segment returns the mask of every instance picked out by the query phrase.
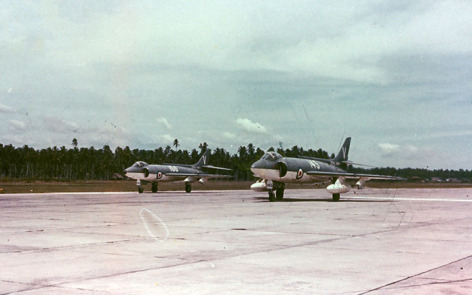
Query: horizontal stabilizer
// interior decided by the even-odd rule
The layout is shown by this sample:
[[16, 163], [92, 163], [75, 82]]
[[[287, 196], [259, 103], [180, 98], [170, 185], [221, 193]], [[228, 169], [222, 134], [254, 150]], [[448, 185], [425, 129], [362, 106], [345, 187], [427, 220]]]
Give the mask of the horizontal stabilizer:
[[215, 169], [219, 170], [232, 171], [232, 169], [220, 167], [218, 167], [210, 165], [205, 165], [201, 167], [204, 168]]
[[342, 161], [341, 163], [349, 165], [361, 166], [375, 168], [376, 166], [369, 165], [357, 163], [350, 161]]

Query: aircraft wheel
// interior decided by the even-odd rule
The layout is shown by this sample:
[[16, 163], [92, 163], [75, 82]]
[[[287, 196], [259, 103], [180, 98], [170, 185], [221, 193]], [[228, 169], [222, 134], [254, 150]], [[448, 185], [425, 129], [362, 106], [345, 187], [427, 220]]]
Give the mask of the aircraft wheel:
[[277, 200], [282, 200], [284, 195], [284, 189], [277, 189], [276, 192], [276, 196]]
[[191, 185], [189, 184], [185, 184], [185, 189], [186, 193], [190, 193], [191, 191]]
[[138, 193], [143, 193], [144, 191], [145, 190], [141, 187], [138, 187]]
[[274, 202], [275, 200], [275, 195], [273, 191], [271, 191], [273, 190], [269, 191], [269, 200], [270, 202]]
[[153, 182], [152, 185], [152, 191], [153, 193], [157, 193], [158, 189], [158, 184], [157, 182]]
[[340, 200], [340, 194], [332, 194], [332, 200], [336, 202]]

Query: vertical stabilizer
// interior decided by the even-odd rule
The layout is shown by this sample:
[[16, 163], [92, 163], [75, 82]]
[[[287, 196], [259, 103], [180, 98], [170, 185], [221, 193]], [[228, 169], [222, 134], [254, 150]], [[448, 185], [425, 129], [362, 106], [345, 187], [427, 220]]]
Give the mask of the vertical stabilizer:
[[192, 166], [195, 168], [201, 168], [203, 166], [208, 164], [209, 156], [211, 154], [211, 150], [209, 149], [207, 149], [197, 163]]
[[344, 161], [347, 161], [348, 159], [349, 148], [350, 148], [351, 137], [347, 137], [349, 138], [346, 138], [339, 152], [335, 158], [334, 159], [335, 162], [340, 163]]

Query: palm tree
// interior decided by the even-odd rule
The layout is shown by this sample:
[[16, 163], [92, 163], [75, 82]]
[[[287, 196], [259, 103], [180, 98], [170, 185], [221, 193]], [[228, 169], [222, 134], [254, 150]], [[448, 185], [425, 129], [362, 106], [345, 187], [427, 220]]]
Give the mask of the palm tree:
[[78, 140], [75, 138], [73, 138], [72, 142], [72, 146], [76, 149], [78, 145]]
[[173, 141], [173, 145], [176, 149], [177, 151], [177, 149], [180, 145], [178, 139], [176, 139]]

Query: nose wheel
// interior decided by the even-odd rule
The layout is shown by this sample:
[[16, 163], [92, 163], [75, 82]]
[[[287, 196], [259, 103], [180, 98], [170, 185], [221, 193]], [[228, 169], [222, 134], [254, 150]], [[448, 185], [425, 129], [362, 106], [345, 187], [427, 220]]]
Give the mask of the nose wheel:
[[144, 192], [144, 190], [141, 185], [141, 181], [139, 180], [137, 180], [137, 183], [138, 193], [140, 193], [140, 194]]

